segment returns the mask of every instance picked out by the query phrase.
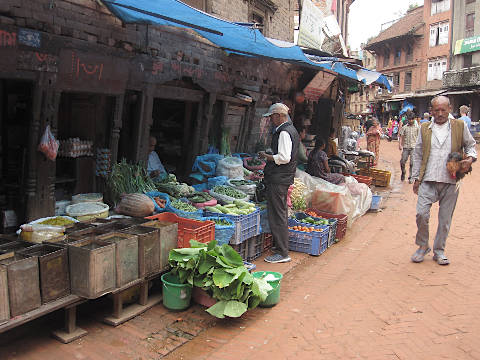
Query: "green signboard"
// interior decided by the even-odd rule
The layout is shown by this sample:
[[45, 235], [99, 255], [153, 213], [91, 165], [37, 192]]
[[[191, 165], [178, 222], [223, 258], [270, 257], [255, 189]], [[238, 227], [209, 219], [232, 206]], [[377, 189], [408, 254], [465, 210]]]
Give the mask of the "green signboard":
[[455, 46], [454, 55], [456, 55], [471, 52], [479, 51], [480, 49], [480, 36], [473, 36], [475, 37], [471, 37], [463, 39], [457, 40]]

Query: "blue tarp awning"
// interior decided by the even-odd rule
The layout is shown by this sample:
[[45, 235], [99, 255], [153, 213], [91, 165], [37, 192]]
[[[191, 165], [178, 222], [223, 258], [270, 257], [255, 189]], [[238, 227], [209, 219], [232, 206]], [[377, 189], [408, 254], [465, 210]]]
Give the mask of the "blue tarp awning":
[[[301, 64], [329, 70], [357, 81], [367, 82], [358, 77], [356, 71], [345, 67], [342, 63], [322, 62], [314, 62], [306, 57], [300, 47], [295, 45], [287, 47], [276, 45], [263, 36], [259, 30], [223, 20], [193, 8], [177, 0], [102, 0], [109, 10], [125, 23], [142, 23], [180, 27], [193, 29], [202, 36], [226, 51], [237, 54], [250, 56], [265, 57], [282, 61]], [[388, 81], [379, 79], [379, 83], [390, 89]]]

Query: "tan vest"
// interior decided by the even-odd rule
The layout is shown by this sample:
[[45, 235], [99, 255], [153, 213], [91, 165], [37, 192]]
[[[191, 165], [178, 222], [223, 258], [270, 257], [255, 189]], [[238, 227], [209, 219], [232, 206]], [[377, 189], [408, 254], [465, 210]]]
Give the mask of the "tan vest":
[[[431, 146], [432, 131], [429, 127], [432, 122], [426, 122], [421, 124], [421, 132], [423, 148], [423, 154], [419, 177], [419, 181], [421, 182], [424, 176], [429, 158], [430, 154]], [[457, 152], [462, 153], [463, 147], [463, 138], [464, 124], [463, 120], [452, 119], [450, 120], [451, 128], [451, 152]]]

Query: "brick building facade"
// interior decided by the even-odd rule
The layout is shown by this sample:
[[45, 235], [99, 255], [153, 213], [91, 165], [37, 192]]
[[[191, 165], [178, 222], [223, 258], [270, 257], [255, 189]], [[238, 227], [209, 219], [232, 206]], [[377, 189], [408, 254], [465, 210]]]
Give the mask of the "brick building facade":
[[[5, 0], [0, 3], [0, 110], [2, 126], [2, 148], [0, 201], [3, 208], [13, 208], [21, 221], [54, 214], [55, 201], [73, 193], [103, 191], [105, 178], [95, 176], [97, 163], [94, 156], [48, 160], [36, 149], [47, 124], [59, 140], [78, 138], [92, 141], [95, 149], [107, 149], [112, 163], [124, 157], [132, 161], [146, 160], [148, 153], [148, 137], [151, 132], [159, 138], [161, 159], [168, 165], [175, 166], [179, 174], [187, 174], [195, 156], [206, 151], [209, 144], [217, 145], [225, 128], [229, 129], [229, 140], [232, 151], [246, 151], [254, 149], [259, 138], [259, 118], [273, 101], [288, 100], [312, 78], [317, 71], [272, 60], [229, 55], [191, 30], [142, 24], [124, 24], [99, 1], [91, 0], [23, 1]], [[235, 21], [243, 22], [250, 21], [247, 10], [251, 5], [268, 7], [272, 1], [206, 1], [195, 2], [216, 15], [235, 14]], [[279, 0], [273, 4], [278, 8], [268, 18], [267, 35], [290, 41], [294, 35], [287, 29], [292, 20], [289, 1]], [[237, 97], [238, 92], [250, 96], [251, 102]], [[244, 9], [234, 13], [231, 6]]]

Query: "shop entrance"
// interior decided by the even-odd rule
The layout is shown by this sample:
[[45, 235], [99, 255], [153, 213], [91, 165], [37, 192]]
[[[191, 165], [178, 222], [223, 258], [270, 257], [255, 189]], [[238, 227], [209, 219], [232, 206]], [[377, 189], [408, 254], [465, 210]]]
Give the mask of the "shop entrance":
[[8, 209], [7, 216], [11, 217], [14, 213], [19, 223], [23, 222], [25, 215], [25, 186], [28, 168], [27, 161], [28, 136], [29, 132], [29, 124], [32, 118], [32, 92], [33, 86], [31, 82], [12, 80], [0, 80], [0, 123], [1, 127], [0, 150], [1, 159], [0, 164], [1, 181], [0, 182], [0, 207], [4, 216]]
[[157, 138], [157, 145], [156, 150], [164, 166], [168, 172], [173, 172], [180, 178], [186, 177], [190, 172], [193, 161], [194, 152], [193, 145], [194, 141], [195, 121], [198, 110], [198, 102], [182, 101], [156, 98], [154, 101], [153, 112], [153, 123], [151, 129], [151, 135]]
[[101, 176], [96, 176], [96, 152], [101, 149], [107, 162], [110, 154], [110, 137], [112, 120], [114, 112], [115, 97], [96, 94], [72, 93], [62, 93], [59, 110], [58, 121], [58, 138], [60, 142], [59, 156], [57, 157], [56, 164], [55, 196], [57, 201], [64, 200], [69, 200], [72, 195], [80, 193], [103, 192], [104, 188], [104, 183]]

